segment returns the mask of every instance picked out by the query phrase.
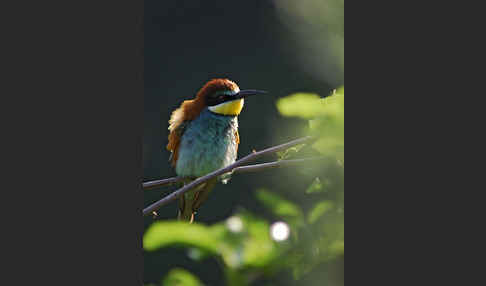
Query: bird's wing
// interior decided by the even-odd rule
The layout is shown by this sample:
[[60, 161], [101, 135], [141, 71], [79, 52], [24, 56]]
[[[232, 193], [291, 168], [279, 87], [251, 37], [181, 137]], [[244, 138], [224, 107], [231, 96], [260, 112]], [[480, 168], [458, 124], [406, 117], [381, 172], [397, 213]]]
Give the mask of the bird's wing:
[[171, 163], [174, 168], [175, 168], [178, 157], [178, 151], [181, 139], [182, 136], [189, 122], [190, 121], [183, 121], [185, 122], [181, 122], [176, 126], [171, 126], [173, 127], [170, 132], [169, 137], [168, 143], [166, 149], [172, 152], [170, 157], [169, 160]]
[[240, 139], [239, 135], [238, 130], [235, 131], [236, 145], [236, 151], [238, 151], [238, 147], [240, 143]]
[[173, 112], [169, 121], [169, 128], [170, 132], [169, 137], [169, 141], [166, 149], [172, 152], [170, 160], [175, 168], [178, 157], [178, 150], [181, 138], [187, 125], [198, 116], [204, 107], [204, 101], [199, 97], [193, 100], [187, 100], [182, 103], [180, 107]]

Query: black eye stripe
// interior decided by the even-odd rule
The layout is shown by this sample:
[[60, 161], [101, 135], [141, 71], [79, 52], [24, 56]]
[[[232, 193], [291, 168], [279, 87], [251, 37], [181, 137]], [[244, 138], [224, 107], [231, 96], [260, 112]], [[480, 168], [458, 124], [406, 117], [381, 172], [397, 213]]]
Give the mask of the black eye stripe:
[[206, 100], [206, 102], [208, 106], [212, 106], [228, 101], [232, 100], [233, 94], [225, 93], [216, 93], [209, 95]]

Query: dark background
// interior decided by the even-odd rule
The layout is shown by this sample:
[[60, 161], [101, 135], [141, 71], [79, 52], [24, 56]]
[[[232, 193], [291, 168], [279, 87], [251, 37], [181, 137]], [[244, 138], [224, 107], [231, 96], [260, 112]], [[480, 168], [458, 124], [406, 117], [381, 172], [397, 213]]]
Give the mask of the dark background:
[[[307, 68], [300, 55], [308, 53], [292, 29], [293, 22], [286, 22], [285, 16], [272, 1], [149, 1], [145, 2], [144, 29], [144, 120], [143, 161], [144, 181], [168, 177], [176, 175], [168, 163], [170, 153], [165, 149], [168, 133], [167, 127], [171, 112], [180, 105], [183, 100], [192, 98], [205, 82], [213, 78], [225, 77], [233, 80], [243, 89], [260, 89], [269, 91], [269, 95], [248, 99], [239, 118], [241, 143], [239, 149], [239, 157], [263, 148], [281, 143], [300, 136], [296, 131], [308, 122], [285, 118], [279, 115], [275, 105], [276, 99], [297, 92], [307, 91], [325, 95], [344, 82], [334, 79], [327, 79]], [[275, 170], [257, 174], [247, 174], [235, 176], [228, 185], [219, 184], [197, 214], [196, 221], [210, 224], [228, 218], [237, 208], [244, 208], [265, 217], [265, 211], [251, 193], [261, 187], [277, 190], [288, 190], [309, 183], [298, 179], [286, 180], [286, 171]], [[182, 249], [165, 249], [157, 252], [144, 252], [144, 282], [159, 282], [168, 270], [176, 266], [183, 266], [198, 276], [209, 285], [223, 285], [221, 270], [215, 261], [209, 260], [203, 264], [194, 264]], [[175, 219], [178, 205], [173, 203], [159, 210], [159, 219]], [[167, 191], [175, 188], [145, 191], [145, 206], [161, 197]], [[146, 217], [145, 228], [152, 222], [152, 218]], [[319, 62], [326, 59], [315, 57], [314, 61]], [[292, 193], [288, 192], [286, 196], [292, 200]], [[295, 200], [304, 200], [296, 195]], [[312, 36], [304, 36], [312, 40]]]

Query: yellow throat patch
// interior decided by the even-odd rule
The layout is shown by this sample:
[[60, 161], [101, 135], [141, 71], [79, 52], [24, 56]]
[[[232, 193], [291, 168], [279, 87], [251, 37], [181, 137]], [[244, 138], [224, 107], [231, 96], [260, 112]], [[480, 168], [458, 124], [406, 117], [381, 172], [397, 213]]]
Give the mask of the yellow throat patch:
[[242, 109], [244, 105], [244, 100], [243, 98], [235, 100], [226, 102], [213, 106], [208, 106], [209, 110], [215, 113], [222, 115], [232, 116], [236, 116], [240, 114]]

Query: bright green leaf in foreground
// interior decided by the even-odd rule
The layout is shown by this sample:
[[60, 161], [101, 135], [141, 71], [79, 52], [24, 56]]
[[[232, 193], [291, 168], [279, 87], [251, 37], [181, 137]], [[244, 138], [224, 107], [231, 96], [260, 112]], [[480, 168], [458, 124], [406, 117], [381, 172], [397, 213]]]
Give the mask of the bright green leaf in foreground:
[[272, 240], [269, 232], [270, 230], [270, 225], [265, 221], [257, 218], [247, 213], [245, 214], [241, 214], [240, 216], [245, 222], [247, 231], [244, 240], [242, 240], [243, 252], [242, 250], [243, 265], [251, 267], [264, 267], [271, 264], [277, 257], [278, 251], [276, 243]]
[[156, 222], [147, 230], [144, 236], [143, 243], [144, 249], [151, 251], [171, 245], [176, 244], [197, 247], [209, 252], [216, 253], [218, 252], [219, 241], [221, 241], [225, 231], [223, 226], [219, 225], [208, 227], [198, 224], [189, 224], [185, 222], [173, 221], [166, 221], [164, 222]]
[[276, 259], [278, 253], [275, 242], [271, 238], [269, 234], [269, 227], [268, 223], [247, 213], [232, 216], [232, 223], [238, 222], [239, 227], [230, 226], [227, 221], [208, 226], [196, 223], [190, 224], [185, 222], [169, 221], [160, 221], [152, 224], [145, 234], [143, 241], [144, 249], [148, 251], [153, 251], [161, 248], [173, 246], [193, 247], [201, 251], [220, 258], [229, 268], [254, 267], [263, 267], [269, 264]]

